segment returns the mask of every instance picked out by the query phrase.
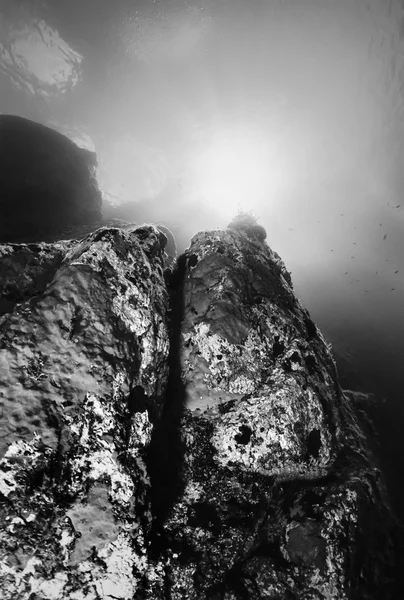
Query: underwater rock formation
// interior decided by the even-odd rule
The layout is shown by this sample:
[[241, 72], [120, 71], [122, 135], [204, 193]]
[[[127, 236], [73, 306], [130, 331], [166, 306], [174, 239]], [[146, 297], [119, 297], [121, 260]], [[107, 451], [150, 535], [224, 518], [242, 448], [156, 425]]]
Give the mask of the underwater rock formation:
[[43, 235], [63, 227], [90, 223], [100, 219], [102, 197], [95, 177], [97, 162], [95, 153], [79, 147], [67, 137], [56, 131], [39, 123], [14, 115], [0, 115], [0, 242], [10, 242], [41, 241]]
[[[101, 229], [79, 242], [1, 246], [2, 298], [9, 298], [9, 305], [1, 320], [0, 394], [3, 418], [1, 422], [1, 522], [6, 525], [0, 540], [3, 583], [2, 598], [47, 597], [132, 597], [138, 587], [132, 571], [137, 568], [139, 580], [155, 577], [148, 567], [144, 537], [152, 519], [147, 499], [148, 479], [143, 456], [151, 435], [153, 411], [158, 413], [167, 377], [168, 331], [166, 323], [167, 295], [161, 263], [163, 243], [160, 232], [152, 226], [135, 230]], [[21, 293], [13, 306], [16, 285]]]
[[101, 228], [80, 240], [0, 245], [0, 521], [0, 591], [4, 600], [129, 600], [133, 598], [146, 600], [347, 599], [395, 598], [394, 577], [402, 537], [390, 512], [379, 468], [375, 464], [351, 394], [341, 390], [333, 357], [320, 331], [295, 296], [290, 276], [279, 256], [268, 247], [261, 229], [254, 233], [235, 227], [198, 233], [172, 270], [165, 268], [167, 237], [154, 225]]

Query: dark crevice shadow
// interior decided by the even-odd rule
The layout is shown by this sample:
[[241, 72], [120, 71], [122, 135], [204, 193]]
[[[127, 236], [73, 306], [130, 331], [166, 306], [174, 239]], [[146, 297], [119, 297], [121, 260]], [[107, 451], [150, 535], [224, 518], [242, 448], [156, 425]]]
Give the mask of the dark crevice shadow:
[[181, 437], [181, 422], [183, 411], [185, 392], [185, 387], [181, 378], [180, 352], [181, 332], [181, 325], [184, 315], [183, 281], [185, 271], [186, 255], [181, 255], [178, 259], [173, 272], [167, 272], [167, 284], [169, 295], [169, 312], [170, 350], [168, 359], [169, 371], [167, 390], [162, 415], [155, 425], [146, 458], [146, 462], [151, 482], [151, 505], [153, 520], [150, 543], [152, 554], [159, 555], [164, 549], [165, 544], [162, 530], [164, 523], [168, 517], [173, 506], [184, 490], [184, 483], [182, 479], [182, 467], [184, 455], [184, 449]]

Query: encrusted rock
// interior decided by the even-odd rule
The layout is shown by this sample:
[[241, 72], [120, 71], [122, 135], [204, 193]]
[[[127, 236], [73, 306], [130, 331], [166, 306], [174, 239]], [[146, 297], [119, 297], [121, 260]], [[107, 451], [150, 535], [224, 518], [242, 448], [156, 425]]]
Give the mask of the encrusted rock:
[[1, 466], [0, 474], [1, 522], [6, 525], [0, 536], [1, 586], [3, 600], [22, 598], [89, 598], [132, 598], [139, 588], [152, 590], [161, 586], [162, 566], [150, 566], [144, 539], [151, 524], [148, 476], [144, 460], [152, 429], [151, 418], [159, 413], [167, 379], [168, 331], [166, 322], [167, 294], [162, 270], [163, 262], [160, 232], [151, 225], [130, 230], [101, 229], [80, 242], [49, 245], [3, 246], [0, 267], [3, 273], [2, 284], [6, 296], [14, 289], [14, 305], [1, 318], [0, 340]]
[[191, 411], [205, 411], [209, 408], [220, 408], [220, 419], [215, 418], [212, 442], [220, 465], [236, 464], [247, 471], [286, 478], [319, 476], [326, 473], [331, 466], [340, 435], [339, 408], [342, 393], [339, 387], [335, 364], [324, 340], [293, 293], [284, 276], [285, 269], [266, 244], [236, 231], [230, 229], [204, 232], [195, 236], [185, 255], [184, 296], [185, 307], [182, 327], [181, 362], [186, 392], [185, 405]]
[[0, 523], [0, 591], [4, 600], [258, 600], [299, 599], [368, 600], [400, 598], [394, 572], [403, 551], [403, 536], [390, 511], [380, 470], [369, 449], [372, 430], [355, 402], [355, 393], [342, 391], [329, 346], [294, 294], [290, 277], [280, 257], [267, 246], [263, 228], [243, 218], [225, 230], [199, 232], [172, 272], [164, 269], [176, 250], [168, 232], [151, 225], [136, 226], [114, 222], [78, 240], [0, 245]]
[[[183, 313], [176, 318], [181, 325], [177, 347], [179, 362], [173, 376], [171, 407], [166, 416], [167, 427], [174, 422], [181, 433], [182, 453], [175, 501], [162, 514], [159, 544], [165, 547], [168, 559], [171, 599], [267, 599], [288, 598], [320, 599], [377, 598], [385, 591], [394, 597], [388, 576], [389, 564], [397, 564], [402, 537], [388, 508], [379, 469], [375, 467], [364, 435], [350, 403], [340, 387], [336, 367], [328, 345], [294, 294], [281, 260], [260, 237], [240, 226], [198, 233], [180, 261], [177, 295], [183, 298]], [[384, 538], [384, 550], [377, 549], [375, 534], [378, 521], [394, 542]], [[377, 576], [371, 564], [374, 560], [378, 565]], [[178, 404], [182, 401], [183, 409], [178, 417]], [[368, 532], [371, 545], [365, 549]]]

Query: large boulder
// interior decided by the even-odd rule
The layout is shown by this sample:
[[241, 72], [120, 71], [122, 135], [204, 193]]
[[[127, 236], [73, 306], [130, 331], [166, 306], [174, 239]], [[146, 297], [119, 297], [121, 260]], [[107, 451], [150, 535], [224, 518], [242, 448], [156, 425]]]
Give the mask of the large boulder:
[[44, 235], [70, 225], [87, 224], [101, 219], [101, 209], [102, 197], [95, 177], [97, 162], [95, 153], [79, 147], [67, 137], [46, 126], [18, 116], [0, 115], [0, 242], [33, 241], [41, 241]]
[[331, 599], [395, 597], [390, 566], [397, 565], [402, 547], [402, 533], [390, 511], [385, 490], [351, 394], [345, 394], [339, 384], [336, 366], [328, 344], [293, 292], [291, 278], [281, 258], [266, 245], [263, 228], [234, 224], [226, 230], [200, 231], [180, 259], [171, 292], [177, 334], [172, 340], [172, 361], [166, 410], [162, 423], [155, 429], [151, 445], [152, 503], [156, 517], [153, 543], [166, 552], [172, 600], [189, 599]]
[[396, 580], [402, 548], [402, 532], [390, 511], [381, 474], [368, 446], [367, 436], [371, 436], [354, 393], [342, 391], [331, 350], [294, 293], [290, 277], [280, 257], [267, 246], [263, 229], [238, 225], [225, 229], [200, 232], [172, 270], [164, 271], [167, 236], [152, 225], [102, 228], [82, 238], [48, 243], [0, 245], [0, 523], [0, 589], [3, 600], [196, 600], [291, 599], [376, 600], [402, 597]]
[[152, 431], [152, 421], [160, 412], [168, 374], [167, 292], [163, 274], [162, 255], [165, 239], [154, 226], [134, 230], [100, 229], [81, 242], [1, 246], [1, 296], [9, 301], [1, 318], [0, 383], [1, 420], [0, 445], [0, 482], [1, 512], [0, 555], [1, 597], [5, 599], [29, 598], [132, 598], [140, 586], [154, 596], [153, 588], [163, 585], [163, 568], [149, 566], [146, 537], [152, 518], [149, 507], [149, 481], [145, 464], [145, 454]]

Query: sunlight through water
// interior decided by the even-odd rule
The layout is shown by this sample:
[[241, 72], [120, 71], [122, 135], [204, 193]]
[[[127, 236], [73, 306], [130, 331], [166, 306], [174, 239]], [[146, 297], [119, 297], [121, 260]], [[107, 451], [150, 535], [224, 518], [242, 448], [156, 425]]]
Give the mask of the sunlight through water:
[[237, 209], [248, 210], [254, 205], [259, 205], [267, 199], [281, 191], [285, 184], [286, 178], [286, 162], [281, 147], [277, 148], [277, 143], [254, 131], [232, 129], [234, 130], [220, 130], [212, 135], [210, 139], [191, 161], [190, 176], [191, 195], [199, 197], [205, 206], [211, 207], [215, 213], [227, 218], [232, 216]]

